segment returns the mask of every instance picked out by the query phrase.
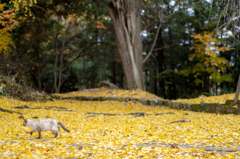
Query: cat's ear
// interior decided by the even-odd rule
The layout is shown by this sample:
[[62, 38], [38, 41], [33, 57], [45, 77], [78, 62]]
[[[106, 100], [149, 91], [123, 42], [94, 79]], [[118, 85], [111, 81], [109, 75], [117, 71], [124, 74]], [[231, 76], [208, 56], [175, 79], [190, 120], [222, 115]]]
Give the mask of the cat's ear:
[[26, 119], [21, 115], [19, 118], [24, 120], [26, 123]]

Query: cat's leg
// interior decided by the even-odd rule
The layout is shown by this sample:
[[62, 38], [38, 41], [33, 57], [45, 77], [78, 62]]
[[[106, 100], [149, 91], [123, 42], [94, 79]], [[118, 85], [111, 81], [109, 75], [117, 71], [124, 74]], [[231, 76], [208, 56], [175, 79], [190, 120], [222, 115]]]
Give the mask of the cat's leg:
[[51, 131], [55, 134], [55, 138], [59, 135], [60, 136], [59, 128], [57, 127], [58, 128], [54, 127]]
[[36, 139], [40, 139], [41, 137], [41, 131], [38, 131], [39, 137]]
[[61, 136], [60, 133], [59, 128], [57, 132], [59, 136]]
[[57, 134], [59, 133], [55, 132], [55, 138], [59, 135]]
[[60, 132], [58, 128], [56, 131], [56, 136], [55, 137], [59, 136], [60, 138], [60, 135], [61, 137]]
[[57, 131], [52, 130], [52, 132], [55, 136], [55, 139], [58, 135]]
[[37, 132], [35, 130], [31, 130], [30, 135], [31, 135], [35, 132]]

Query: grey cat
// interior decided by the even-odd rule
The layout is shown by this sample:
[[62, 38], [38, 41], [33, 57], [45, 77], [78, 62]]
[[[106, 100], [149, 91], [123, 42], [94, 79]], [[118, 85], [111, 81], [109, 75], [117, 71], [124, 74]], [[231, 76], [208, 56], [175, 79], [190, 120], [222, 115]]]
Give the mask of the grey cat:
[[58, 135], [61, 136], [60, 133], [59, 129], [59, 125], [67, 132], [69, 133], [70, 131], [66, 128], [63, 126], [63, 124], [58, 121], [54, 119], [38, 120], [36, 120], [24, 119], [23, 126], [28, 126], [32, 128], [31, 132], [30, 133], [31, 136], [33, 132], [38, 132], [39, 137], [37, 138], [40, 139], [41, 137], [41, 131], [47, 131], [49, 130], [53, 132], [53, 135], [54, 133], [56, 138]]

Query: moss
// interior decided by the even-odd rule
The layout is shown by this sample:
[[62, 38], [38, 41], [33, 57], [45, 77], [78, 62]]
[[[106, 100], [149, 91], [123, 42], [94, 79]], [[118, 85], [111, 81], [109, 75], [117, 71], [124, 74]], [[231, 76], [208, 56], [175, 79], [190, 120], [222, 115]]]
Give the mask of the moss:
[[190, 104], [191, 109], [192, 111], [201, 112], [203, 111], [203, 106], [202, 108], [201, 104]]
[[212, 113], [216, 113], [217, 111], [218, 104], [216, 103], [206, 103], [203, 107], [205, 112]]

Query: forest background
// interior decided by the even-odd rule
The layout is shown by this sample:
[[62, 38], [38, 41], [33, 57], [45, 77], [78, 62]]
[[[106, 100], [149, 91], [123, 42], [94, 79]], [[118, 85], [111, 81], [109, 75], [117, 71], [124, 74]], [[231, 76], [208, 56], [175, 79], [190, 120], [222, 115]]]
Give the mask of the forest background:
[[[0, 74], [11, 77], [18, 83], [25, 86], [30, 86], [40, 91], [44, 91], [48, 93], [70, 92], [85, 88], [93, 88], [98, 87], [100, 82], [109, 81], [115, 84], [120, 88], [131, 89], [143, 89], [167, 99], [192, 98], [201, 95], [216, 95], [234, 92], [240, 70], [239, 52], [240, 48], [239, 33], [239, 26], [236, 21], [239, 17], [232, 12], [232, 8], [227, 8], [225, 2], [198, 0], [147, 0], [143, 1], [139, 0], [134, 1], [126, 0], [71, 0], [52, 0], [48, 1], [40, 0], [29, 1], [13, 0], [1, 0], [0, 7], [1, 11], [0, 20], [1, 25], [0, 36]], [[231, 1], [236, 6], [235, 11], [239, 8], [239, 1]]]

